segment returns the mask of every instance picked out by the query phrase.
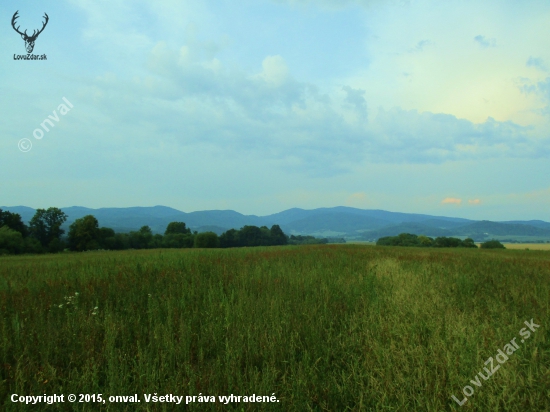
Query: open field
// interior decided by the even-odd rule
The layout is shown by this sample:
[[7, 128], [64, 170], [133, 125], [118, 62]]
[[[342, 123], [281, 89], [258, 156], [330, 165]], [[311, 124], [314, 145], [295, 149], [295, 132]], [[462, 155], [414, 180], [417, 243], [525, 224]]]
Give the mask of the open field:
[[508, 249], [519, 249], [523, 250], [527, 249], [532, 250], [543, 250], [550, 251], [550, 243], [503, 243], [504, 246]]
[[[76, 253], [40, 256], [0, 257], [0, 410], [159, 411], [187, 410], [198, 411], [443, 411], [550, 411], [550, 251], [397, 248], [354, 245], [318, 245], [215, 250], [156, 250]], [[11, 395], [78, 394], [137, 395], [142, 403], [63, 403], [25, 407], [10, 401]], [[216, 396], [216, 403], [191, 403], [185, 406], [168, 403], [146, 403], [144, 394], [189, 396]], [[276, 395], [276, 403], [219, 403], [217, 396]], [[514, 337], [520, 347], [501, 365], [494, 358]], [[531, 318], [539, 327], [522, 341], [519, 332]], [[451, 396], [464, 400], [463, 388], [468, 385], [475, 391], [461, 408]], [[492, 356], [496, 370], [487, 380], [479, 378], [478, 371], [487, 376]]]

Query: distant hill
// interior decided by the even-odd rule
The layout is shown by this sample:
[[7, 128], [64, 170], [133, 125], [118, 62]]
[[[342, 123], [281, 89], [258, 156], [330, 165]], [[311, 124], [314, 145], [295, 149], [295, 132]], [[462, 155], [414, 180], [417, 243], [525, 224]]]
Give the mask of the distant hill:
[[4, 210], [10, 211], [10, 212], [19, 214], [24, 222], [28, 223], [32, 218], [35, 214], [36, 210], [32, 208], [24, 206], [18, 206], [10, 207], [0, 206], [0, 209], [6, 211]]
[[480, 233], [485, 233], [498, 236], [518, 235], [519, 236], [533, 236], [550, 237], [550, 230], [525, 224], [515, 223], [503, 223], [487, 221], [484, 220], [459, 227], [454, 229], [454, 233], [462, 235], [468, 235]]
[[351, 233], [368, 230], [376, 229], [393, 224], [390, 221], [377, 218], [348, 213], [328, 212], [323, 212], [287, 223], [281, 225], [282, 228], [292, 232], [312, 234], [326, 232], [336, 232]]
[[537, 227], [543, 229], [549, 229], [550, 231], [550, 223], [540, 220], [531, 220], [527, 221], [507, 221], [499, 222], [497, 223], [512, 224], [522, 224]]
[[[63, 228], [67, 230], [69, 225], [77, 219], [90, 214], [97, 218], [101, 227], [109, 227], [118, 232], [128, 232], [147, 225], [156, 233], [163, 233], [170, 222], [181, 221], [193, 230], [201, 231], [213, 231], [219, 234], [231, 228], [238, 229], [246, 225], [265, 226], [270, 227], [274, 224], [279, 224], [286, 234], [340, 237], [351, 239], [375, 240], [380, 237], [397, 235], [403, 233], [423, 234], [432, 237], [444, 236], [471, 237], [477, 240], [494, 237], [504, 236], [508, 239], [550, 239], [550, 223], [540, 220], [497, 222], [472, 220], [452, 217], [373, 210], [367, 210], [341, 206], [309, 210], [294, 208], [267, 216], [245, 215], [232, 210], [212, 210], [187, 213], [165, 206], [92, 209], [78, 206], [61, 208], [69, 217]], [[0, 209], [20, 214], [27, 224], [34, 215], [35, 210], [26, 206], [5, 207], [0, 205]]]

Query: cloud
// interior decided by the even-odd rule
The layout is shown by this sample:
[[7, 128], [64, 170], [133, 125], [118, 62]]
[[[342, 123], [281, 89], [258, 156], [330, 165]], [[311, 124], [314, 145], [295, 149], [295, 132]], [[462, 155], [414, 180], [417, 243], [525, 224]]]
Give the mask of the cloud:
[[540, 139], [532, 135], [532, 129], [509, 122], [498, 122], [491, 118], [482, 123], [476, 124], [464, 119], [459, 119], [452, 115], [426, 112], [420, 113], [415, 110], [408, 111], [398, 108], [388, 110], [380, 109], [366, 131], [367, 136], [368, 159], [375, 162], [441, 163], [445, 161], [505, 157], [542, 157], [549, 153], [550, 139], [546, 138]]
[[210, 146], [227, 156], [251, 156], [275, 163], [282, 169], [312, 176], [333, 176], [349, 172], [366, 162], [385, 163], [440, 164], [447, 161], [509, 157], [532, 158], [549, 154], [550, 141], [533, 135], [533, 129], [508, 122], [498, 122], [491, 118], [479, 124], [447, 114], [405, 110], [397, 107], [389, 110], [377, 108], [368, 119], [366, 94], [364, 90], [345, 85], [335, 89], [333, 93], [323, 93], [313, 84], [295, 80], [281, 55], [264, 57], [258, 73], [248, 73], [238, 68], [228, 67], [219, 59], [201, 59], [191, 46], [186, 45], [175, 51], [160, 41], [151, 50], [147, 65], [148, 74], [128, 79], [112, 76], [97, 78], [82, 97], [90, 100], [106, 119], [95, 123], [116, 125], [120, 135], [130, 135], [153, 148], [158, 143], [148, 136], [162, 136], [165, 142], [184, 148], [191, 146]]
[[481, 203], [480, 200], [481, 199], [472, 199], [468, 200], [468, 202], [470, 205], [479, 205]]
[[545, 106], [537, 109], [533, 109], [532, 111], [540, 114], [544, 116], [550, 116], [550, 77], [546, 77], [546, 79], [536, 82], [534, 82], [530, 79], [522, 79], [523, 83], [519, 87], [522, 92], [526, 94], [532, 94], [538, 97]]
[[281, 56], [278, 55], [274, 56], [269, 56], [264, 59], [262, 63], [263, 72], [257, 77], [262, 78], [265, 82], [270, 84], [276, 87], [280, 86], [288, 80], [289, 76], [289, 71], [285, 61]]
[[443, 199], [441, 203], [444, 204], [454, 204], [459, 205], [462, 203], [462, 199], [456, 198], [448, 197], [444, 199]]
[[485, 48], [492, 47], [496, 47], [496, 39], [492, 38], [485, 38], [487, 37], [480, 35], [478, 35], [474, 37], [474, 40], [479, 43], [481, 47]]
[[537, 68], [542, 71], [548, 71], [548, 69], [544, 63], [543, 59], [541, 58], [535, 58], [531, 56], [530, 56], [526, 64], [527, 67], [533, 67]]
[[354, 89], [348, 86], [343, 86], [342, 89], [346, 92], [346, 96], [345, 101], [351, 105], [361, 113], [365, 115], [367, 114], [367, 106], [365, 98], [365, 91], [360, 89]]
[[[138, 66], [132, 76], [103, 76], [89, 83], [84, 89], [82, 98], [89, 99], [105, 121], [118, 129], [118, 136], [131, 135], [145, 143], [144, 151], [158, 144], [149, 136], [162, 136], [163, 140], [183, 148], [191, 146], [209, 146], [230, 156], [244, 154], [276, 163], [280, 168], [316, 176], [331, 176], [349, 172], [366, 163], [387, 163], [440, 164], [448, 161], [505, 157], [534, 158], [550, 153], [547, 136], [536, 136], [531, 128], [492, 119], [476, 123], [448, 114], [405, 109], [398, 107], [372, 109], [373, 92], [343, 81], [334, 89], [321, 91], [317, 84], [295, 78], [283, 55], [267, 53], [259, 58], [251, 69], [245, 70], [238, 63], [227, 64], [218, 46], [198, 41], [195, 32], [199, 30], [194, 23], [189, 23], [173, 36], [165, 36], [166, 41], [142, 41], [136, 52], [149, 44], [145, 67]], [[414, 40], [419, 51], [431, 45], [430, 34], [423, 34]], [[105, 11], [101, 9], [94, 19], [96, 25]], [[349, 2], [345, 4], [367, 4], [367, 2]], [[94, 3], [86, 1], [90, 8], [95, 9]], [[322, 4], [334, 4], [338, 2], [327, 1]], [[93, 32], [98, 36], [102, 33], [97, 29]], [[116, 33], [108, 34], [117, 39]], [[168, 2], [164, 1], [168, 13]]]
[[431, 40], [425, 39], [420, 41], [419, 41], [411, 52], [422, 52], [426, 47], [434, 45], [434, 44]]

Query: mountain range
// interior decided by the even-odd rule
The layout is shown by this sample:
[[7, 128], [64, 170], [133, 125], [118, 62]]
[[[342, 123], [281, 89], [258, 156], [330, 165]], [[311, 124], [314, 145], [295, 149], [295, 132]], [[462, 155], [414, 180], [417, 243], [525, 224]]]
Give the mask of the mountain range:
[[[109, 227], [118, 232], [128, 232], [147, 225], [156, 233], [164, 233], [169, 222], [182, 221], [193, 230], [202, 231], [213, 231], [219, 234], [231, 228], [238, 229], [246, 225], [265, 226], [280, 225], [285, 233], [297, 235], [311, 235], [321, 237], [343, 237], [349, 240], [375, 240], [384, 236], [392, 236], [402, 233], [422, 234], [433, 237], [441, 236], [472, 237], [476, 242], [489, 238], [511, 241], [550, 241], [550, 223], [541, 220], [492, 222], [484, 220], [480, 221], [461, 218], [408, 213], [393, 212], [381, 210], [367, 210], [341, 206], [330, 208], [320, 208], [309, 210], [294, 208], [266, 216], [244, 215], [232, 210], [218, 210], [198, 211], [187, 213], [165, 206], [91, 209], [84, 207], [74, 206], [61, 209], [69, 216], [63, 227], [66, 231], [72, 222], [87, 215], [93, 215], [98, 219], [100, 227]], [[7, 207], [0, 205], [0, 209], [20, 214], [22, 218], [27, 224], [35, 213], [35, 209], [23, 206]]]

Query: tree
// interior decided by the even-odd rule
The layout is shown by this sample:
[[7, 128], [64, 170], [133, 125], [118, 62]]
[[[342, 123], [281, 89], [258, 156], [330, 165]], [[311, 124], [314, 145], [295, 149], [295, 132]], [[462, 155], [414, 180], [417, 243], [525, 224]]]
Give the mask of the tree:
[[103, 249], [108, 249], [110, 248], [106, 246], [110, 240], [115, 238], [115, 231], [110, 228], [103, 227], [99, 228], [99, 240], [100, 248]]
[[191, 234], [191, 229], [187, 228], [185, 223], [183, 222], [170, 222], [168, 225], [164, 234], [166, 235], [173, 234]]
[[433, 239], [424, 235], [419, 235], [417, 239], [419, 246], [425, 247], [429, 247], [433, 245]]
[[24, 223], [20, 215], [16, 213], [12, 213], [8, 211], [2, 211], [0, 208], [0, 227], [5, 226], [9, 227], [9, 228], [18, 232], [24, 237], [28, 236], [28, 227]]
[[462, 247], [471, 248], [476, 248], [479, 247], [475, 244], [473, 239], [471, 238], [467, 238], [462, 241]]
[[[256, 226], [245, 226], [239, 230], [239, 236], [240, 242], [242, 246], [260, 246], [265, 244], [264, 240], [266, 233], [262, 231], [262, 229]], [[268, 229], [264, 225], [264, 227], [268, 232], [269, 233]]]
[[69, 248], [74, 251], [80, 251], [98, 249], [100, 248], [101, 238], [102, 231], [101, 233], [97, 219], [92, 215], [88, 215], [76, 220], [69, 226], [68, 238]]
[[60, 240], [65, 231], [61, 229], [61, 225], [66, 221], [67, 215], [58, 208], [51, 207], [46, 210], [44, 209], [38, 209], [30, 222], [30, 234], [41, 243], [43, 247], [48, 247], [53, 240], [58, 239], [54, 244], [59, 243]]
[[129, 248], [130, 244], [129, 235], [125, 233], [117, 233], [113, 236], [110, 236], [103, 239], [103, 248], [111, 250], [124, 250]]
[[194, 237], [191, 233], [187, 234], [177, 233], [175, 234], [169, 234], [164, 236], [162, 240], [162, 247], [167, 248], [192, 248], [194, 244]]
[[225, 248], [237, 247], [241, 246], [239, 235], [240, 232], [234, 229], [230, 229], [222, 234], [219, 238], [220, 242], [220, 247]]
[[204, 233], [199, 233], [195, 236], [195, 240], [194, 247], [197, 248], [215, 248], [219, 247], [219, 239], [217, 234], [213, 232], [202, 232]]
[[493, 240], [495, 239], [481, 243], [480, 247], [484, 249], [505, 249], [505, 247], [502, 243], [497, 240]]
[[437, 237], [434, 242], [433, 245], [435, 247], [458, 247], [462, 245], [462, 241], [460, 239], [451, 237]]
[[129, 237], [130, 247], [136, 249], [145, 249], [150, 247], [153, 240], [153, 236], [151, 228], [148, 226], [142, 226], [139, 231], [135, 232], [135, 231], [130, 232]]
[[287, 237], [282, 230], [279, 225], [273, 225], [270, 230], [271, 244], [274, 245], [285, 245], [289, 242]]
[[21, 233], [6, 226], [2, 226], [0, 229], [0, 255], [5, 254], [18, 254], [23, 252], [24, 248], [24, 242], [23, 237]]
[[295, 245], [303, 245], [322, 244], [326, 244], [328, 243], [328, 239], [324, 238], [317, 238], [313, 236], [303, 235], [291, 235], [289, 241], [288, 239], [288, 244]]

